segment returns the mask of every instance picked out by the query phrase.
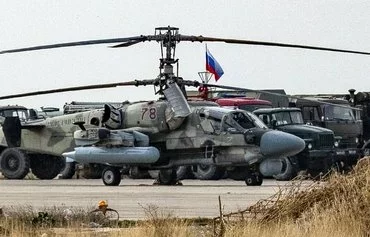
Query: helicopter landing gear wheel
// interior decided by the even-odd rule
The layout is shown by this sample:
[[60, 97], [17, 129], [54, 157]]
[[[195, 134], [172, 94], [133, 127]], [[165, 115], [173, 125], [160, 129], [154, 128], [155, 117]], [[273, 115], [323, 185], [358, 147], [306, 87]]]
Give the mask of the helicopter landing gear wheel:
[[117, 167], [107, 167], [103, 170], [102, 177], [103, 183], [108, 186], [117, 186], [119, 185], [121, 180], [121, 176], [120, 169]]
[[177, 179], [177, 174], [176, 169], [163, 169], [165, 170], [160, 170], [158, 176], [157, 180], [158, 184], [163, 185], [174, 185], [176, 184], [178, 180]]
[[16, 148], [8, 148], [3, 151], [3, 152], [0, 157], [0, 169], [4, 177], [8, 179], [23, 179], [29, 172], [30, 165], [30, 161], [28, 155], [22, 151]]
[[245, 182], [247, 186], [261, 186], [263, 182], [263, 176], [258, 172], [251, 172], [246, 175]]

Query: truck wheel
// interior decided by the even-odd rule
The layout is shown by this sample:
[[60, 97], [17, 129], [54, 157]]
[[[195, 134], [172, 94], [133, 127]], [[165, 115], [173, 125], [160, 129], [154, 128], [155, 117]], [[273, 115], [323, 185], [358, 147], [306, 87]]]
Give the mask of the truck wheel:
[[176, 184], [178, 180], [177, 179], [176, 169], [162, 169], [161, 171], [160, 169], [157, 180], [159, 184], [164, 185], [174, 185]]
[[136, 166], [132, 166], [131, 168], [130, 166], [129, 173], [129, 178], [134, 179], [145, 179], [150, 178], [150, 176], [148, 172], [148, 170], [142, 169], [140, 167]]
[[223, 167], [219, 167], [214, 165], [196, 165], [198, 166], [193, 167], [192, 173], [196, 179], [205, 180], [217, 180], [221, 179], [224, 175], [225, 174], [225, 170]]
[[22, 151], [17, 148], [8, 148], [3, 151], [3, 152], [0, 157], [0, 169], [5, 178], [12, 179], [23, 179], [29, 172], [30, 165], [30, 161], [28, 155]]
[[276, 180], [281, 181], [288, 181], [295, 177], [296, 176], [296, 172], [295, 169], [290, 160], [288, 157], [284, 157], [283, 159], [282, 157], [282, 171], [280, 174], [274, 175], [273, 176]]
[[31, 169], [33, 174], [39, 179], [54, 179], [61, 171], [65, 165], [65, 159], [61, 157], [56, 156], [44, 155], [32, 155], [31, 158]]
[[179, 166], [178, 168], [177, 166], [176, 172], [177, 176], [177, 180], [190, 179], [194, 177], [190, 166]]
[[155, 179], [157, 180], [159, 175], [159, 170], [148, 170], [148, 171], [150, 178]]
[[83, 178], [88, 179], [98, 179], [102, 178], [102, 173], [104, 169], [104, 166], [100, 164], [96, 164], [90, 163], [92, 164], [83, 164], [82, 175]]
[[261, 186], [263, 182], [263, 176], [258, 172], [251, 172], [249, 173], [248, 173], [245, 179], [245, 182], [247, 186]]
[[71, 179], [74, 175], [76, 171], [76, 162], [66, 162], [64, 169], [61, 172], [59, 178], [62, 179]]
[[103, 183], [108, 186], [117, 186], [120, 184], [121, 180], [121, 176], [120, 169], [116, 167], [112, 167], [108, 166], [103, 170], [102, 177]]

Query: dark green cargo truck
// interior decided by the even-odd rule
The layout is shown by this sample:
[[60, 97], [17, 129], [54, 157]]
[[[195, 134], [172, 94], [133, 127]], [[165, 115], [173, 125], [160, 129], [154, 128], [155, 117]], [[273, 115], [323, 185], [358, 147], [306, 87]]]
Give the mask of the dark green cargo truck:
[[268, 127], [296, 135], [304, 140], [306, 144], [306, 148], [294, 157], [286, 157], [283, 161], [284, 171], [280, 174], [273, 177], [279, 180], [288, 180], [296, 176], [299, 171], [306, 171], [311, 177], [316, 177], [320, 174], [325, 174], [333, 168], [336, 168], [340, 170], [346, 170], [353, 165], [353, 161], [349, 159], [347, 155], [351, 152], [357, 152], [355, 150], [339, 148], [340, 141], [340, 137], [335, 137], [333, 131], [325, 128], [305, 124], [303, 119], [301, 110], [298, 108], [267, 108], [255, 110], [254, 112], [259, 118], [263, 120]]

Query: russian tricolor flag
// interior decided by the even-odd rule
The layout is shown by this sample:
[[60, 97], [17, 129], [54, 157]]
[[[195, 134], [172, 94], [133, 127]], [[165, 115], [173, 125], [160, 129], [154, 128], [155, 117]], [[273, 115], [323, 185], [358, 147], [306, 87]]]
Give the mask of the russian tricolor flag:
[[214, 74], [215, 80], [218, 81], [218, 80], [224, 73], [224, 72], [220, 65], [215, 59], [209, 51], [207, 47], [206, 50], [206, 70], [213, 74]]

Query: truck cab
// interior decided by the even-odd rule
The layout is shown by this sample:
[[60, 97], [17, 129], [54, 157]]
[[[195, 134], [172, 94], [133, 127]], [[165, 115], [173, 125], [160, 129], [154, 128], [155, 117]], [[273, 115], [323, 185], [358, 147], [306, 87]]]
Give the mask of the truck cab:
[[360, 144], [360, 140], [362, 136], [362, 120], [357, 117], [347, 100], [330, 98], [310, 98], [310, 100], [299, 99], [290, 105], [301, 109], [303, 114], [303, 118], [305, 122], [313, 125], [322, 127], [330, 129], [334, 131], [336, 135], [342, 137], [341, 141], [339, 145], [342, 148], [358, 148]]

